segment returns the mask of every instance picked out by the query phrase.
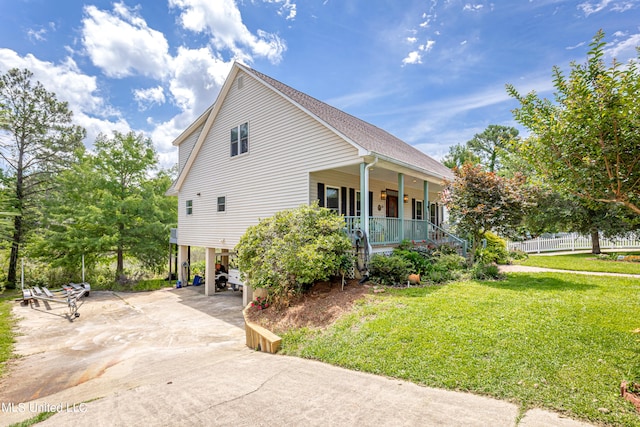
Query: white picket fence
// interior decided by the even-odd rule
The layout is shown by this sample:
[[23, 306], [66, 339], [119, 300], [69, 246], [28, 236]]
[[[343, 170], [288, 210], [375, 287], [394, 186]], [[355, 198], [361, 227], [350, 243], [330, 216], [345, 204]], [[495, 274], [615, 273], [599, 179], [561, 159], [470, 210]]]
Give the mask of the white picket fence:
[[[567, 233], [553, 237], [539, 238], [518, 242], [508, 242], [508, 246], [509, 250], [513, 250], [518, 249], [528, 253], [536, 253], [556, 251], [570, 251], [592, 249], [591, 235], [582, 235], [575, 233]], [[609, 239], [600, 235], [600, 247], [602, 250], [634, 248], [640, 248], [640, 235], [637, 234], [628, 236]]]

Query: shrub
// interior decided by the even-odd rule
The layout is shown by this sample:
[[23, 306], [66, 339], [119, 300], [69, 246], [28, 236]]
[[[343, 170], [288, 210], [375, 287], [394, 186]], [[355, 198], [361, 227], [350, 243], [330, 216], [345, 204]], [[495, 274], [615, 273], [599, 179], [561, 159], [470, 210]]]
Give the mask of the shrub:
[[504, 276], [500, 273], [499, 268], [496, 264], [485, 264], [478, 262], [472, 267], [471, 272], [471, 278], [478, 280], [495, 280], [500, 279]]
[[506, 241], [495, 234], [491, 232], [485, 232], [484, 236], [486, 240], [486, 248], [478, 248], [476, 257], [479, 262], [486, 264], [494, 263], [505, 264], [509, 262], [509, 254]]
[[340, 268], [345, 265], [345, 256], [351, 249], [351, 241], [343, 231], [344, 219], [330, 210], [314, 204], [310, 206], [303, 205], [295, 209], [282, 211], [269, 218], [261, 220], [257, 225], [249, 227], [236, 246], [238, 267], [243, 273], [249, 285], [256, 288], [265, 288], [269, 290], [269, 296], [277, 306], [287, 305], [290, 297], [319, 280], [326, 280], [332, 275], [337, 274]]
[[394, 286], [406, 283], [408, 275], [412, 273], [412, 263], [403, 257], [403, 256], [395, 254], [389, 256], [380, 254], [376, 254], [371, 257], [369, 264], [369, 278], [372, 282], [387, 286]]
[[527, 259], [529, 255], [525, 252], [519, 249], [515, 249], [509, 252], [509, 257], [513, 260], [523, 260]]
[[435, 256], [431, 268], [424, 277], [426, 281], [434, 283], [442, 283], [458, 279], [461, 276], [462, 272], [466, 267], [466, 259], [458, 254], [448, 254], [444, 255]]
[[400, 249], [396, 248], [393, 252], [394, 255], [401, 257], [410, 263], [411, 267], [411, 273], [416, 273], [422, 275], [426, 273], [431, 267], [431, 263], [430, 259], [427, 254], [418, 251], [413, 249]]

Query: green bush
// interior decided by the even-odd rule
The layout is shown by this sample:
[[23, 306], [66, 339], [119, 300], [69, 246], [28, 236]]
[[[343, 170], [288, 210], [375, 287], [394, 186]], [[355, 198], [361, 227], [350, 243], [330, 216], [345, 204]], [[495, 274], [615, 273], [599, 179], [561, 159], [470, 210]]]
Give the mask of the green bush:
[[369, 280], [380, 285], [391, 286], [406, 284], [408, 275], [412, 273], [412, 263], [400, 255], [394, 254], [389, 256], [381, 254], [374, 254], [369, 263]]
[[431, 269], [431, 263], [430, 258], [428, 258], [426, 254], [413, 249], [400, 249], [396, 248], [393, 252], [394, 256], [399, 256], [403, 258], [408, 261], [411, 265], [411, 273], [423, 275], [424, 274]]
[[436, 283], [442, 283], [459, 279], [466, 268], [466, 259], [458, 254], [447, 254], [445, 255], [438, 255], [434, 257], [430, 270], [424, 275], [423, 280], [427, 282]]
[[257, 225], [249, 227], [236, 246], [238, 267], [243, 273], [249, 285], [255, 288], [266, 288], [269, 292], [269, 297], [276, 306], [287, 305], [290, 298], [295, 294], [312, 285], [315, 281], [326, 280], [346, 265], [352, 248], [351, 241], [344, 232], [344, 219], [330, 210], [314, 204], [310, 206], [303, 205], [295, 209], [282, 211], [269, 218], [261, 220]]
[[478, 248], [476, 255], [476, 260], [485, 264], [495, 263], [500, 264], [507, 264], [509, 261], [509, 254], [506, 241], [495, 234], [491, 232], [485, 232], [484, 236], [486, 240], [486, 248]]
[[471, 272], [471, 278], [478, 280], [495, 280], [500, 279], [504, 276], [500, 273], [499, 268], [496, 264], [483, 264], [479, 262], [472, 267]]
[[509, 258], [513, 260], [518, 260], [518, 261], [527, 259], [529, 255], [525, 252], [519, 249], [515, 249], [509, 252]]

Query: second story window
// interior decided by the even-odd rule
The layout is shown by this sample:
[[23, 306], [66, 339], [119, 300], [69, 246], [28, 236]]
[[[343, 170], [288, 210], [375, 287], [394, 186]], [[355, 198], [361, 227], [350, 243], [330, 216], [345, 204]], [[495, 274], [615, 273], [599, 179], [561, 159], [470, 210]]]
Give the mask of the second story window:
[[187, 215], [191, 215], [193, 212], [193, 204], [192, 200], [187, 200], [186, 203], [186, 213]]
[[248, 130], [248, 122], [245, 123], [231, 129], [230, 145], [231, 151], [231, 157], [237, 156], [239, 154], [243, 154], [248, 152], [249, 143]]

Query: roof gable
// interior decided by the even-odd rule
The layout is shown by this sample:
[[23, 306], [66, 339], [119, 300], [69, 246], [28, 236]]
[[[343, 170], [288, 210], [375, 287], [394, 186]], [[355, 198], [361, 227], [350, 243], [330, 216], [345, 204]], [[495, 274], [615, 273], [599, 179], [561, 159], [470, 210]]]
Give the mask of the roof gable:
[[453, 174], [451, 170], [426, 154], [387, 132], [373, 125], [342, 111], [246, 66], [235, 62], [214, 104], [208, 109], [174, 141], [172, 145], [179, 145], [200, 126], [204, 123], [203, 127], [184, 167], [181, 171], [178, 178], [172, 187], [173, 191], [179, 191], [208, 134], [225, 98], [228, 93], [240, 69], [300, 108], [357, 148], [362, 156], [368, 155], [384, 157], [388, 161], [423, 170], [439, 178], [453, 179]]

